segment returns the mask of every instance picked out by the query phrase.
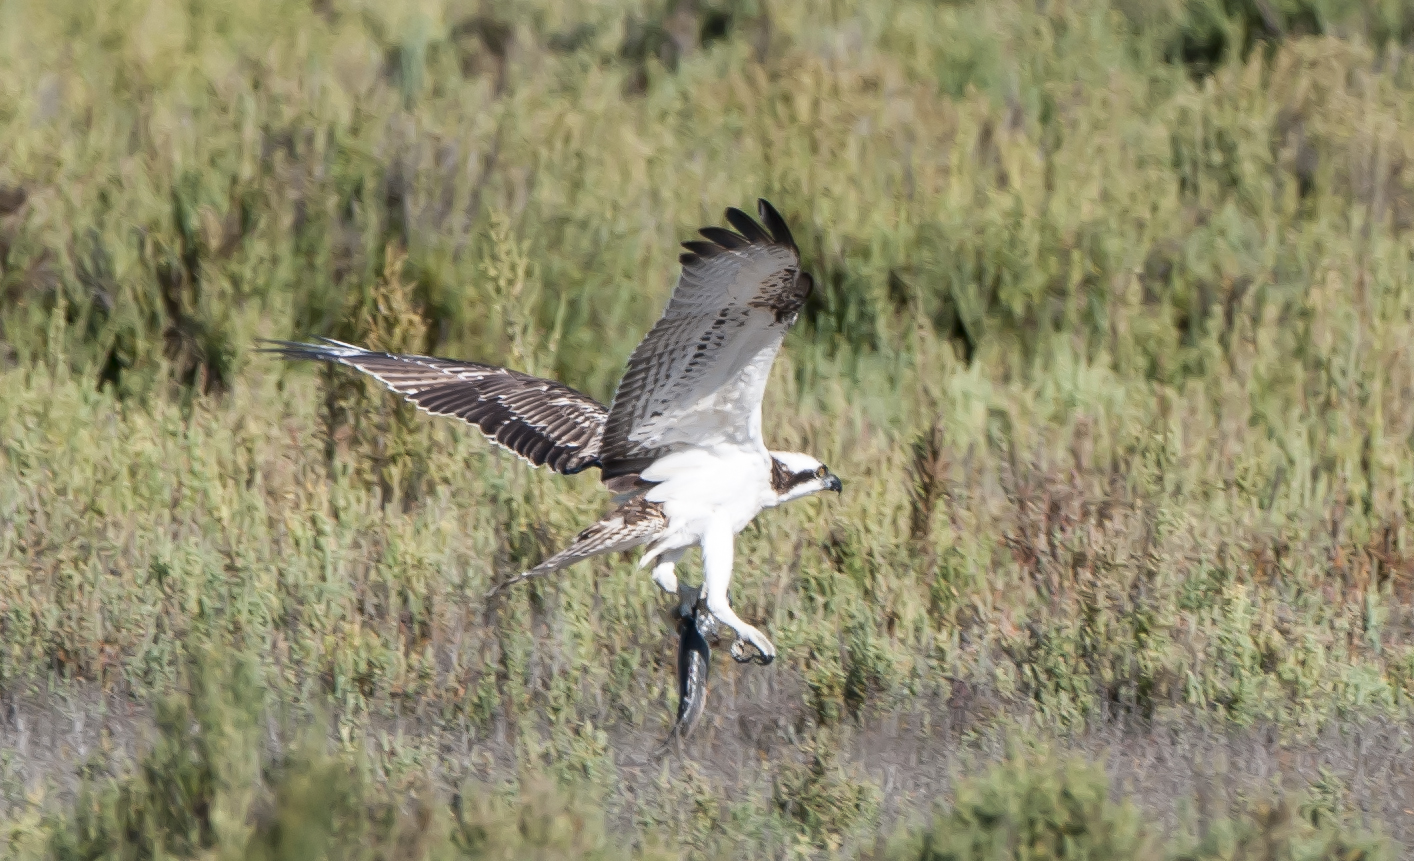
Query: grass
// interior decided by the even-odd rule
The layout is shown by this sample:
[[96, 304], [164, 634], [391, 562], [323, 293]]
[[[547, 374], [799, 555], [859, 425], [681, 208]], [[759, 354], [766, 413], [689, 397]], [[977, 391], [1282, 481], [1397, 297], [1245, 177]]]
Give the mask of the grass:
[[[1410, 842], [1407, 756], [1372, 759], [1368, 739], [1406, 754], [1414, 683], [1414, 361], [1411, 14], [1399, 3], [873, 3], [456, 3], [0, 3], [0, 689], [13, 742], [0, 756], [0, 782], [17, 852], [133, 855], [277, 854], [270, 811], [310, 809], [307, 856], [350, 852], [344, 836], [387, 858], [473, 852], [454, 840], [452, 792], [485, 785], [487, 821], [515, 821], [520, 785], [535, 817], [603, 817], [580, 850], [782, 857], [860, 855], [902, 826], [949, 857], [1027, 857], [969, 834], [994, 793], [1078, 793], [1082, 821], [1109, 829], [1104, 852], [1216, 857], [1335, 857], [1372, 830]], [[346, 374], [282, 365], [253, 351], [255, 338], [324, 335], [385, 347], [504, 362], [608, 398], [628, 353], [665, 302], [676, 272], [675, 242], [760, 195], [790, 222], [819, 288], [777, 366], [766, 404], [773, 447], [814, 451], [846, 482], [844, 496], [770, 511], [740, 537], [733, 602], [783, 653], [770, 670], [717, 666], [702, 738], [683, 760], [647, 761], [673, 714], [672, 643], [663, 600], [630, 559], [601, 559], [488, 604], [487, 585], [556, 549], [605, 503], [593, 479], [536, 475], [449, 422], [428, 421]], [[255, 697], [249, 721], [287, 729], [218, 731], [224, 766], [192, 765], [165, 703], [190, 690], [219, 727]], [[141, 801], [184, 768], [217, 775], [206, 826]], [[202, 694], [191, 663], [208, 650], [242, 657], [261, 695]], [[1047, 764], [1068, 749], [1103, 764], [1106, 778]], [[276, 737], [319, 725], [289, 769]], [[1050, 803], [995, 802], [1044, 823], [1064, 821]], [[1174, 754], [1191, 779], [1133, 765]], [[398, 843], [408, 828], [454, 841], [443, 844]], [[966, 783], [998, 762], [991, 790]]]

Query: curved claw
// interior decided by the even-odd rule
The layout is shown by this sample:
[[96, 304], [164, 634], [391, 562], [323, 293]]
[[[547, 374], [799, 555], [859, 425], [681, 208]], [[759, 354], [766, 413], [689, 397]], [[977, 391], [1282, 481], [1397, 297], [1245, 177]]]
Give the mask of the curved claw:
[[[752, 663], [762, 666], [771, 664], [775, 657], [774, 652], [764, 650], [757, 644], [741, 637], [733, 642], [730, 651], [732, 658], [739, 663]], [[755, 654], [747, 654], [746, 646], [750, 646]]]

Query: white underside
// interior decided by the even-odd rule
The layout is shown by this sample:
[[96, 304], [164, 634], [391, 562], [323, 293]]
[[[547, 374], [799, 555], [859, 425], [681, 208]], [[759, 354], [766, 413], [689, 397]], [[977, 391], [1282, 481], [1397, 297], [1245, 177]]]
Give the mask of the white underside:
[[761, 510], [778, 502], [771, 485], [771, 456], [763, 447], [723, 444], [708, 447], [688, 448], [662, 457], [641, 474], [644, 480], [656, 483], [645, 494], [645, 498], [661, 505], [668, 522], [667, 529], [650, 544], [639, 565], [645, 566], [656, 561], [653, 571], [654, 580], [665, 590], [676, 594], [675, 562], [692, 546], [701, 546], [703, 555], [703, 587], [708, 611], [767, 656], [774, 656], [774, 648], [761, 633], [735, 616], [726, 597], [732, 574], [734, 538]]

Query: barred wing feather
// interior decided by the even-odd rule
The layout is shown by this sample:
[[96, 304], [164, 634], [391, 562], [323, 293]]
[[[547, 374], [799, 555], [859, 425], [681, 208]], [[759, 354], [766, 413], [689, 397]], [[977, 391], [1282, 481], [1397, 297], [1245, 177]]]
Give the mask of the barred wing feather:
[[270, 340], [267, 350], [291, 358], [315, 359], [347, 365], [372, 376], [429, 414], [455, 417], [478, 427], [490, 441], [505, 447], [533, 465], [546, 465], [561, 474], [574, 474], [598, 463], [607, 410], [600, 402], [562, 384], [501, 367], [451, 359], [371, 351], [324, 338], [316, 344]]
[[794, 323], [813, 285], [810, 276], [800, 270], [799, 253], [784, 220], [769, 203], [760, 199], [757, 206], [762, 225], [738, 209], [728, 209], [725, 216], [736, 232], [715, 226], [700, 230], [706, 241], [685, 242], [681, 276], [663, 316], [633, 352], [609, 411], [600, 460], [605, 481], [639, 472], [659, 457], [680, 448], [721, 442], [762, 446], [760, 407], [769, 372], [787, 330]]

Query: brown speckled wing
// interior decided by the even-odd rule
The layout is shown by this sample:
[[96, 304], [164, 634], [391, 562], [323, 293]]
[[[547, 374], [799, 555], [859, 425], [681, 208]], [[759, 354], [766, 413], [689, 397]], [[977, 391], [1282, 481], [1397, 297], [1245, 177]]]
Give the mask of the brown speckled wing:
[[455, 417], [479, 428], [491, 442], [503, 446], [535, 466], [545, 465], [557, 472], [570, 475], [597, 464], [608, 410], [594, 399], [559, 383], [500, 367], [450, 359], [369, 351], [336, 341], [326, 340], [318, 344], [272, 341], [266, 350], [290, 358], [313, 359], [343, 364], [369, 374], [428, 414]]
[[657, 458], [680, 447], [723, 442], [747, 444], [760, 439], [759, 408], [771, 365], [789, 327], [794, 323], [812, 287], [811, 277], [800, 269], [799, 253], [784, 220], [767, 201], [758, 201], [759, 223], [738, 209], [727, 209], [726, 219], [736, 231], [712, 226], [700, 231], [704, 239], [684, 243], [681, 277], [665, 312], [631, 356], [609, 412], [600, 460], [605, 481], [640, 472]]

